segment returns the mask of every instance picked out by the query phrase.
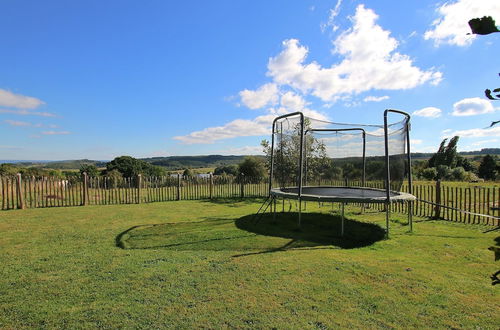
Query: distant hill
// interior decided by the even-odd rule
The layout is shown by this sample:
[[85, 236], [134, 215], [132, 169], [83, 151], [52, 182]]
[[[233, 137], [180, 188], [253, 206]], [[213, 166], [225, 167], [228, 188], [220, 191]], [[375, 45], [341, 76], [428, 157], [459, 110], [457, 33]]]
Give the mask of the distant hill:
[[[204, 155], [202, 156], [178, 156], [162, 157], [144, 158], [140, 159], [143, 160], [154, 165], [165, 167], [168, 169], [172, 170], [188, 168], [196, 168], [215, 167], [236, 164], [238, 164], [242, 162], [245, 156], [240, 156], [232, 155], [228, 156], [218, 155]], [[259, 157], [264, 157], [262, 156], [256, 156]]]
[[488, 154], [493, 155], [500, 155], [500, 148], [484, 148], [479, 151], [473, 151], [463, 152], [459, 152], [459, 154], [466, 155], [484, 155]]
[[55, 169], [65, 170], [76, 169], [80, 169], [81, 165], [88, 165], [92, 164], [99, 168], [101, 167], [105, 167], [106, 165], [106, 161], [102, 161], [85, 159], [80, 159], [82, 160], [73, 160], [53, 161], [49, 162], [43, 165], [44, 168]]
[[[187, 168], [214, 168], [219, 166], [223, 166], [241, 163], [246, 156], [240, 156], [232, 155], [228, 156], [220, 155], [201, 155], [199, 156], [178, 156], [162, 157], [142, 158], [140, 159], [152, 164], [164, 167], [169, 170], [179, 170]], [[69, 170], [80, 169], [82, 164], [93, 164], [99, 168], [105, 167], [108, 161], [97, 160], [82, 159], [78, 160], [46, 161], [26, 161], [4, 160], [0, 160], [0, 163], [13, 163], [19, 166], [23, 166], [28, 167], [33, 166], [54, 169]], [[488, 154], [493, 155], [500, 155], [500, 148], [484, 148], [478, 151], [459, 152], [459, 154], [466, 156], [480, 156]], [[412, 159], [417, 160], [425, 160], [431, 157], [434, 153], [412, 153]], [[255, 156], [260, 157], [264, 158], [264, 156]]]

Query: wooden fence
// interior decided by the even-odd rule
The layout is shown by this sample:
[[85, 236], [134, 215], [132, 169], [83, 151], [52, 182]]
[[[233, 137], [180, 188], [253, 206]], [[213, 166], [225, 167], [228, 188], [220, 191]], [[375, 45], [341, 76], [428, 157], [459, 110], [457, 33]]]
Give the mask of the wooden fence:
[[[214, 176], [182, 178], [181, 176], [118, 178], [102, 177], [89, 177], [85, 174], [78, 180], [63, 180], [55, 178], [25, 178], [19, 175], [12, 177], [0, 177], [0, 201], [2, 210], [30, 208], [144, 203], [179, 200], [192, 200], [226, 198], [264, 197], [268, 195], [268, 182], [266, 178], [252, 178], [225, 176]], [[418, 216], [468, 223], [479, 224], [499, 225], [500, 187], [483, 187], [478, 185], [461, 187], [439, 182], [433, 184], [416, 182], [413, 187], [413, 193], [418, 199], [413, 204], [413, 213]], [[394, 203], [391, 211], [407, 213], [408, 203]], [[342, 181], [322, 181], [314, 182], [314, 185], [345, 185]], [[369, 182], [367, 186], [383, 189], [384, 182]], [[382, 211], [385, 206], [384, 204], [367, 205], [369, 208]], [[348, 182], [349, 186], [360, 186], [360, 182]], [[408, 191], [408, 187], [403, 184], [402, 191]]]

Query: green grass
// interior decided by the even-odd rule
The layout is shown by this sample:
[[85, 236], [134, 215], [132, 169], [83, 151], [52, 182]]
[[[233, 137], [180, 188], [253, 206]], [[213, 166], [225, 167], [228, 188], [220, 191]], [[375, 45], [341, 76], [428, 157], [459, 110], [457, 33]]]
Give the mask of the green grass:
[[383, 239], [384, 213], [368, 212], [362, 215], [355, 208], [347, 210], [346, 237], [339, 238], [340, 218], [328, 204], [320, 208], [309, 202], [301, 230], [297, 230], [295, 213], [280, 214], [275, 220], [269, 214], [256, 223], [251, 216], [260, 206], [260, 200], [219, 200], [167, 202], [137, 205], [116, 205], [3, 211], [0, 219], [0, 328], [77, 328], [100, 327], [154, 328], [163, 327], [187, 328], [196, 327], [221, 328], [335, 328], [339, 327], [372, 328], [474, 328], [497, 329], [500, 322], [500, 287], [491, 285], [490, 275], [500, 267], [487, 247], [494, 245], [498, 232], [483, 233], [488, 227], [416, 219], [413, 233], [409, 233], [405, 215], [392, 214], [391, 239]]

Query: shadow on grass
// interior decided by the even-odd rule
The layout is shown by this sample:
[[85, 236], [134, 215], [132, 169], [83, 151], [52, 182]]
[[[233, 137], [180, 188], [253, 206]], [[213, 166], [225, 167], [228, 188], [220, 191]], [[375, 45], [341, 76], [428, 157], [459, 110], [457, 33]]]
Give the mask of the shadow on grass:
[[266, 198], [258, 197], [248, 197], [242, 198], [238, 197], [235, 197], [231, 198], [217, 198], [206, 200], [200, 201], [203, 203], [207, 203], [220, 205], [231, 206], [235, 207], [240, 205], [257, 204], [261, 204], [265, 199]]
[[253, 251], [236, 255], [235, 257], [255, 254], [277, 252], [300, 248], [339, 248], [348, 249], [368, 246], [384, 238], [384, 230], [377, 225], [350, 220], [345, 221], [345, 236], [340, 238], [340, 229], [341, 221], [339, 216], [321, 213], [303, 213], [301, 229], [297, 229], [297, 214], [293, 213], [277, 214], [276, 220], [269, 214], [265, 214], [257, 224], [254, 220], [254, 214], [235, 219], [218, 219], [208, 218], [202, 221], [156, 224], [135, 226], [119, 234], [115, 240], [116, 246], [125, 249], [163, 249], [181, 251], [205, 250], [210, 251]]

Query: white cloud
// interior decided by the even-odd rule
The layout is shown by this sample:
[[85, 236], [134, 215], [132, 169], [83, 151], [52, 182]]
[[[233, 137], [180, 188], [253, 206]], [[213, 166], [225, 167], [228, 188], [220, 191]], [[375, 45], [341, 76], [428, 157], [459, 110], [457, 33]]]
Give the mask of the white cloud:
[[450, 129], [446, 129], [444, 130], [440, 133], [444, 136], [449, 135], [449, 133], [450, 133], [454, 130]]
[[63, 135], [72, 134], [68, 131], [56, 131], [50, 130], [52, 131], [45, 131], [41, 132], [41, 134], [46, 135]]
[[480, 147], [484, 146], [485, 144], [498, 143], [499, 140], [497, 139], [491, 139], [489, 140], [483, 140], [475, 142], [470, 144], [471, 146]]
[[294, 112], [297, 111], [303, 111], [307, 104], [306, 102], [301, 96], [289, 91], [282, 95], [280, 101], [281, 106], [282, 106]]
[[[349, 100], [353, 95], [371, 90], [384, 89], [388, 90], [409, 89], [425, 83], [438, 84], [443, 74], [432, 69], [424, 71], [413, 65], [413, 60], [407, 56], [396, 52], [398, 41], [390, 36], [390, 32], [375, 23], [378, 18], [374, 11], [359, 5], [352, 20], [353, 26], [339, 35], [333, 42], [334, 50], [342, 59], [337, 63], [325, 68], [316, 62], [305, 63], [309, 50], [295, 39], [283, 40], [283, 49], [277, 56], [269, 58], [267, 74], [273, 81], [263, 85], [256, 90], [242, 90], [239, 94], [242, 104], [251, 109], [264, 109], [267, 114], [253, 119], [237, 119], [221, 126], [211, 127], [182, 136], [177, 136], [173, 138], [185, 144], [210, 144], [223, 139], [245, 136], [256, 136], [269, 135], [271, 123], [276, 116], [301, 110], [305, 116], [321, 120], [328, 120], [327, 116], [308, 107], [307, 97], [313, 95], [328, 103], [328, 107], [337, 100]], [[330, 13], [330, 25], [338, 14], [342, 1], [338, 1], [336, 6]], [[388, 96], [366, 97], [366, 101], [375, 102], [385, 100]]]
[[262, 108], [270, 104], [276, 104], [278, 100], [278, 88], [276, 84], [272, 83], [268, 83], [263, 85], [255, 91], [245, 89], [239, 93], [242, 103], [247, 107], [251, 109], [257, 109]]
[[9, 120], [4, 120], [4, 122], [12, 126], [23, 127], [31, 127], [40, 128], [45, 127], [52, 128], [56, 128], [59, 126], [52, 124], [32, 123], [23, 121]]
[[322, 23], [320, 26], [322, 32], [324, 33], [328, 27], [331, 27], [332, 31], [334, 32], [338, 30], [339, 26], [335, 24], [335, 19], [338, 15], [340, 12], [340, 7], [342, 3], [342, 0], [337, 0], [337, 2], [334, 8], [329, 10], [329, 15], [328, 20], [326, 23]]
[[206, 128], [200, 131], [196, 131], [184, 136], [175, 136], [174, 139], [180, 141], [185, 144], [211, 144], [219, 140], [237, 137], [248, 136], [255, 136], [270, 135], [271, 131], [270, 127], [275, 116], [273, 115], [266, 115], [264, 116], [260, 116], [252, 120], [238, 119], [232, 121], [222, 126], [212, 127]]
[[240, 147], [224, 149], [217, 153], [219, 153], [229, 155], [260, 155], [264, 154], [263, 152], [263, 148], [260, 146], [243, 146], [245, 147]]
[[6, 90], [0, 88], [0, 106], [9, 107], [19, 108], [24, 109], [32, 109], [36, 108], [44, 103], [44, 102], [34, 97], [26, 96], [20, 94], [16, 94]]
[[455, 116], [470, 116], [482, 114], [491, 113], [495, 111], [495, 109], [490, 101], [477, 97], [473, 98], [466, 98], [454, 103], [452, 115]]
[[484, 16], [491, 16], [495, 19], [500, 18], [500, 1], [496, 0], [460, 0], [452, 2], [447, 2], [437, 8], [439, 18], [432, 23], [432, 28], [424, 33], [425, 40], [433, 40], [435, 45], [447, 44], [461, 46], [466, 46], [472, 43], [476, 36], [466, 34], [472, 32], [467, 22], [473, 18], [480, 18]]
[[447, 132], [445, 136], [448, 137], [456, 136], [457, 135], [461, 137], [469, 138], [492, 137], [500, 137], [500, 126], [496, 126], [498, 127], [486, 128], [477, 128], [465, 130], [449, 131]]
[[378, 17], [374, 11], [359, 5], [353, 18], [353, 27], [343, 32], [333, 43], [335, 47], [335, 52], [344, 57], [343, 61], [328, 68], [324, 68], [316, 62], [305, 64], [308, 53], [307, 47], [301, 45], [297, 39], [291, 39], [283, 41], [284, 51], [269, 60], [267, 73], [277, 84], [290, 86], [301, 91], [302, 93], [315, 95], [324, 101], [333, 101], [342, 95], [359, 93], [370, 90], [382, 89], [395, 90], [412, 88], [427, 82], [438, 85], [443, 74], [434, 70], [424, 71], [413, 65], [413, 61], [406, 55], [395, 52], [398, 45], [398, 41], [390, 36], [390, 32], [375, 23]]
[[389, 99], [389, 96], [368, 96], [363, 99], [364, 102], [381, 102], [381, 101]]
[[12, 126], [23, 127], [27, 127], [32, 126], [32, 124], [28, 122], [21, 121], [9, 120], [4, 120], [4, 122]]
[[22, 109], [18, 110], [2, 109], [0, 109], [0, 113], [8, 113], [18, 115], [30, 115], [46, 117], [56, 117], [56, 115], [55, 114], [46, 112], [30, 111]]
[[411, 145], [419, 145], [423, 143], [423, 140], [419, 139], [411, 139], [411, 141], [410, 139]]
[[442, 112], [439, 108], [433, 107], [427, 107], [413, 112], [412, 115], [415, 116], [432, 118], [436, 118], [440, 117]]

